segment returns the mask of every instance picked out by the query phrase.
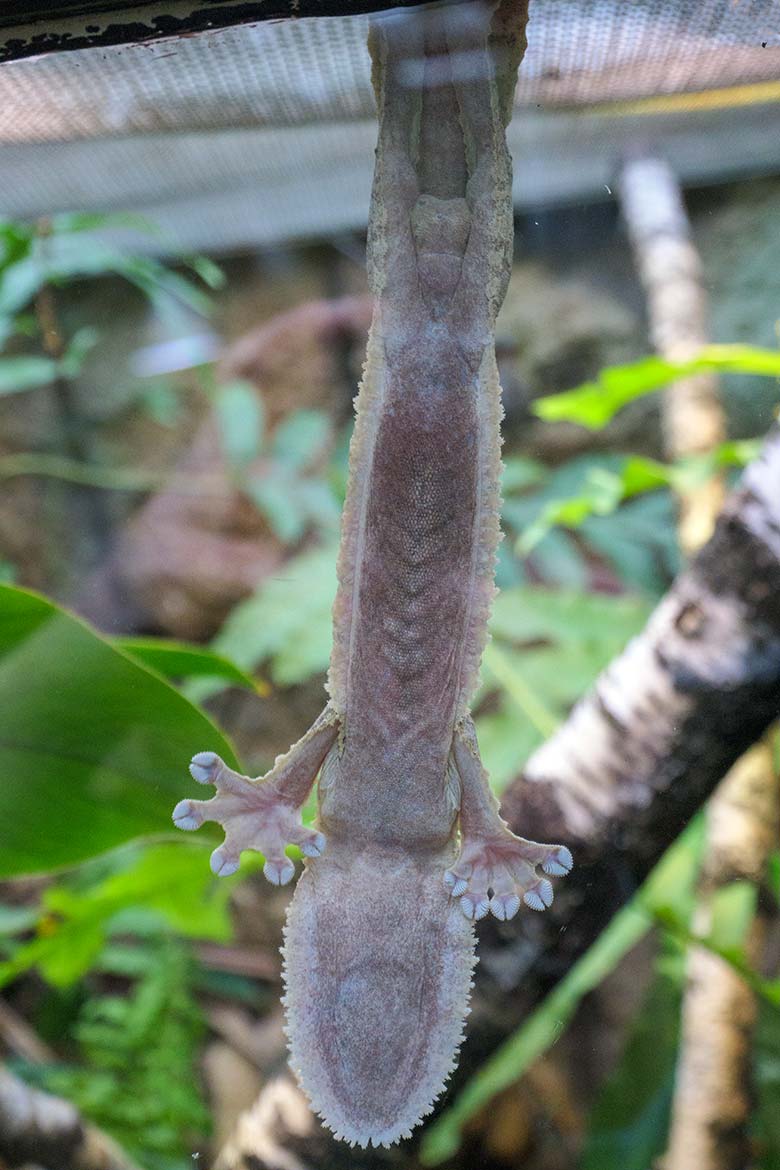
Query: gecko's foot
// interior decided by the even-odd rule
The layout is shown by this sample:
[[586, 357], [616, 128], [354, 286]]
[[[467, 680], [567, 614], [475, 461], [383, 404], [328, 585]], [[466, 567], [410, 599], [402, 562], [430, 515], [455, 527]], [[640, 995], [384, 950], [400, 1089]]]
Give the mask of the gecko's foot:
[[215, 753], [206, 751], [195, 755], [190, 764], [190, 773], [199, 784], [213, 784], [217, 794], [209, 800], [181, 800], [173, 811], [173, 822], [183, 830], [195, 830], [207, 821], [220, 823], [225, 830], [225, 842], [211, 854], [211, 869], [217, 876], [228, 876], [239, 868], [241, 852], [246, 849], [255, 850], [265, 855], [264, 876], [275, 885], [285, 885], [294, 876], [294, 865], [285, 854], [285, 845], [296, 844], [307, 857], [318, 857], [325, 848], [325, 838], [321, 833], [304, 827], [299, 820], [299, 811], [284, 794], [274, 769], [265, 779], [254, 780], [233, 771]]
[[549, 880], [538, 873], [537, 868], [552, 876], [563, 876], [571, 870], [573, 863], [571, 853], [565, 846], [545, 845], [524, 840], [506, 832], [500, 836], [464, 842], [458, 861], [445, 875], [445, 883], [452, 897], [460, 899], [460, 907], [467, 918], [478, 920], [490, 912], [501, 921], [511, 919], [518, 911], [522, 901], [532, 909], [542, 911], [552, 904], [553, 888]]

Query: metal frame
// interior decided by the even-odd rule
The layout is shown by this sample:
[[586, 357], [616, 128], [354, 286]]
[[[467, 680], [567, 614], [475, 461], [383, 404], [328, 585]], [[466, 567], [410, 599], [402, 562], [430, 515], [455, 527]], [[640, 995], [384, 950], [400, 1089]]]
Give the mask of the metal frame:
[[167, 37], [190, 35], [221, 28], [273, 19], [343, 15], [377, 11], [388, 8], [418, 6], [423, 0], [316, 0], [0, 0], [0, 64], [46, 53], [158, 40]]

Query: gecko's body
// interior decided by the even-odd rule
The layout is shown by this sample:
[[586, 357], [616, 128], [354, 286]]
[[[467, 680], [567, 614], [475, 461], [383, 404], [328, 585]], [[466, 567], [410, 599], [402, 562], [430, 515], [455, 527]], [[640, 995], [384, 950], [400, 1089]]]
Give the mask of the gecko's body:
[[[553, 898], [550, 883], [535, 870], [564, 874], [572, 864], [567, 850], [516, 839], [499, 818], [480, 760], [468, 709], [486, 636], [498, 538], [500, 396], [492, 329], [508, 280], [511, 255], [510, 168], [503, 135], [524, 30], [509, 1], [494, 14], [467, 6], [394, 19], [376, 27], [372, 46], [380, 123], [369, 245], [372, 288], [377, 298], [350, 457], [350, 478], [343, 520], [328, 706], [310, 731], [259, 784], [231, 772], [212, 752], [194, 757], [192, 775], [220, 790], [210, 803], [182, 801], [173, 817], [185, 829], [212, 818], [225, 824], [227, 838], [211, 862], [216, 872], [233, 872], [243, 847], [265, 852], [267, 877], [283, 882], [293, 875], [283, 844], [296, 841], [310, 858], [289, 911], [285, 945], [286, 1000], [292, 1064], [314, 1107], [338, 1136], [364, 1145], [395, 1142], [429, 1111], [453, 1066], [467, 1008], [473, 961], [473, 921], [489, 911], [509, 919], [521, 902], [541, 910]], [[319, 832], [302, 828], [296, 814], [319, 770]], [[482, 66], [461, 82], [452, 64], [465, 46]]]

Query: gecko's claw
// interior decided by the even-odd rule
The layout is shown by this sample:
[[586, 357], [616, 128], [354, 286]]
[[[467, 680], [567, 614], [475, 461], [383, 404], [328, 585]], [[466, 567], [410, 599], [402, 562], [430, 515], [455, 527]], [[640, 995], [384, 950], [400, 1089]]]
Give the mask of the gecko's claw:
[[210, 858], [210, 867], [215, 876], [222, 877], [226, 877], [232, 875], [239, 869], [240, 859], [240, 855], [233, 853], [225, 843], [213, 851]]
[[200, 808], [202, 802], [185, 799], [176, 804], [172, 814], [172, 819], [175, 825], [179, 828], [186, 831], [191, 831], [200, 827], [203, 823], [203, 817]]
[[460, 898], [460, 906], [461, 910], [466, 917], [475, 921], [479, 921], [488, 914], [490, 907], [490, 900], [486, 894], [476, 897], [465, 895]]
[[451, 897], [458, 898], [465, 892], [468, 886], [468, 878], [470, 875], [470, 866], [468, 873], [457, 873], [453, 870], [447, 870], [444, 875], [444, 883], [448, 890]]
[[275, 859], [268, 859], [263, 868], [263, 873], [267, 880], [273, 885], [282, 886], [288, 884], [294, 875], [295, 868], [291, 860], [285, 857]]
[[300, 842], [299, 846], [303, 855], [310, 858], [314, 858], [320, 856], [323, 852], [325, 848], [326, 840], [322, 833], [312, 831]]
[[494, 917], [501, 921], [509, 920], [513, 918], [519, 910], [521, 903], [520, 897], [516, 893], [512, 893], [495, 894], [491, 899], [489, 908]]
[[214, 783], [220, 765], [224, 766], [219, 756], [210, 751], [202, 751], [193, 756], [189, 766], [190, 775], [200, 784]]
[[573, 866], [573, 859], [570, 850], [564, 846], [552, 847], [548, 856], [542, 861], [541, 866], [544, 872], [552, 876], [565, 876], [570, 872]]
[[553, 902], [554, 894], [553, 888], [550, 882], [546, 879], [539, 879], [535, 884], [526, 890], [523, 896], [524, 903], [532, 909], [538, 911], [542, 911], [549, 907]]

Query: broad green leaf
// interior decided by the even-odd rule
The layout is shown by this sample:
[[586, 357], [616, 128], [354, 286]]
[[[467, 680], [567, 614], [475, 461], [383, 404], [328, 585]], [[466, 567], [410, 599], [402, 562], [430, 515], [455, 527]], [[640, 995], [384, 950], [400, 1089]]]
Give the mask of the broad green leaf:
[[41, 356], [19, 356], [0, 359], [0, 396], [12, 394], [50, 384], [57, 376], [59, 367], [57, 363], [49, 358]]
[[29, 253], [34, 236], [35, 230], [32, 225], [17, 221], [0, 218], [0, 270], [16, 262]]
[[421, 1160], [428, 1165], [438, 1164], [453, 1156], [459, 1147], [463, 1126], [498, 1093], [519, 1079], [536, 1059], [556, 1041], [586, 994], [598, 986], [624, 956], [652, 927], [654, 914], [658, 908], [676, 904], [680, 889], [690, 888], [698, 867], [703, 835], [703, 823], [699, 819], [670, 848], [629, 903], [619, 911], [593, 944], [514, 1034], [482, 1065], [453, 1102], [428, 1129], [421, 1144]]
[[502, 651], [497, 644], [491, 643], [485, 649], [483, 660], [483, 672], [489, 681], [492, 677], [502, 686], [509, 697], [516, 705], [520, 712], [532, 725], [541, 737], [546, 738], [553, 734], [558, 724], [558, 719], [539, 696], [536, 688], [529, 684], [524, 662], [515, 667], [507, 654]]
[[501, 480], [501, 489], [503, 494], [508, 495], [537, 485], [544, 482], [548, 475], [548, 470], [541, 462], [527, 457], [509, 455], [504, 459]]
[[264, 661], [269, 661], [271, 680], [277, 685], [292, 685], [327, 669], [331, 643], [331, 612], [336, 589], [336, 547], [329, 545], [291, 559], [272, 577], [266, 580], [252, 597], [236, 606], [213, 643], [214, 648], [248, 671]]
[[330, 485], [322, 479], [313, 478], [299, 479], [296, 485], [296, 497], [304, 513], [309, 520], [332, 530], [337, 530], [341, 512], [341, 508], [334, 492]]
[[780, 352], [735, 344], [705, 346], [695, 358], [685, 362], [671, 362], [652, 356], [628, 364], [605, 368], [600, 373], [597, 381], [585, 383], [569, 391], [540, 399], [533, 406], [534, 412], [543, 420], [574, 422], [593, 430], [601, 429], [627, 404], [674, 381], [705, 370], [712, 370], [780, 377]]
[[164, 639], [135, 637], [113, 638], [113, 644], [169, 679], [179, 679], [200, 676], [205, 676], [222, 679], [239, 686], [254, 690], [259, 689], [254, 679], [225, 656], [203, 647]]
[[250, 476], [244, 486], [245, 491], [265, 516], [274, 532], [281, 542], [286, 545], [294, 545], [300, 540], [306, 530], [306, 517], [296, 497], [296, 483], [285, 469], [278, 467], [272, 475]]
[[584, 593], [588, 590], [590, 579], [590, 571], [581, 549], [574, 541], [569, 533], [559, 528], [555, 528], [550, 530], [533, 551], [533, 567], [547, 585], [574, 588]]
[[533, 751], [543, 742], [544, 736], [528, 718], [523, 717], [513, 705], [504, 703], [499, 711], [492, 711], [475, 717], [481, 758], [494, 791], [500, 793], [518, 773]]
[[112, 645], [75, 617], [35, 593], [0, 584], [0, 774], [3, 779], [0, 788], [0, 875], [40, 872], [89, 858], [135, 837], [171, 831], [171, 807], [188, 792], [187, 763], [194, 751], [213, 748], [236, 766], [232, 747], [210, 720], [164, 680]]
[[632, 595], [585, 594], [573, 590], [551, 589], [538, 586], [527, 586], [501, 592], [495, 602], [491, 622], [491, 631], [494, 637], [513, 643], [531, 643], [541, 641], [564, 641], [571, 638], [586, 641], [596, 652], [605, 640], [609, 643], [604, 652], [610, 656], [641, 628], [651, 610], [646, 600]]
[[300, 470], [311, 464], [323, 450], [330, 437], [330, 423], [328, 418], [322, 411], [308, 410], [299, 410], [285, 417], [274, 433], [272, 443], [273, 455], [293, 469]]
[[608, 517], [587, 517], [579, 530], [589, 546], [601, 554], [615, 569], [626, 586], [656, 597], [666, 589], [681, 567], [674, 504], [669, 492], [655, 492], [626, 501], [621, 508]]
[[250, 383], [237, 380], [221, 387], [216, 395], [215, 408], [223, 446], [230, 464], [237, 468], [243, 468], [258, 455], [263, 438], [264, 426], [264, 411], [261, 397]]

